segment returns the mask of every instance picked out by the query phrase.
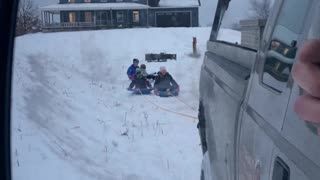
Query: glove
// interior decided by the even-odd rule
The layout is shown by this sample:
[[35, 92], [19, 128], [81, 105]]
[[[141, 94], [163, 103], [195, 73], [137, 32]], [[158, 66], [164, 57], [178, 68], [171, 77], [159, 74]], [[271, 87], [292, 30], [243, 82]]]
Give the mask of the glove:
[[129, 87], [126, 89], [129, 91], [133, 91], [133, 89]]

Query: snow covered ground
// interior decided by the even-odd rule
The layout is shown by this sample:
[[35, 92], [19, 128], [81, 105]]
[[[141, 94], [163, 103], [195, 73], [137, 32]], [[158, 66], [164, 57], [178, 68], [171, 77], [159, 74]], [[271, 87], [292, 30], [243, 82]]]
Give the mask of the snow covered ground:
[[[199, 72], [202, 63], [207, 39], [209, 38], [210, 28], [171, 28], [161, 29], [133, 29], [54, 33], [26, 35], [16, 39], [12, 112], [12, 152], [13, 180], [55, 180], [59, 179], [74, 180], [145, 180], [195, 180], [199, 179], [201, 162], [201, 148], [195, 120], [164, 111], [154, 106], [151, 102], [174, 111], [197, 117]], [[133, 58], [138, 58], [144, 63], [144, 55], [151, 52], [156, 53], [162, 52], [177, 53], [179, 60], [162, 63], [146, 63], [148, 72], [156, 72], [160, 66], [165, 65], [179, 84], [181, 91], [179, 98], [161, 98], [153, 96], [133, 96], [126, 89], [130, 83], [126, 76], [127, 67], [131, 64]], [[192, 51], [192, 36], [198, 37], [198, 46], [202, 56], [196, 59], [189, 56]]]

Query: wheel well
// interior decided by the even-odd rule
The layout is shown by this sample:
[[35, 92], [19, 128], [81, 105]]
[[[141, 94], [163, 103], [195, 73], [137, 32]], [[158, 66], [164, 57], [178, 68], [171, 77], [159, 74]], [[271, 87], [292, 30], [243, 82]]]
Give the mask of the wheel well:
[[203, 154], [207, 151], [207, 147], [206, 134], [205, 130], [206, 128], [204, 108], [202, 101], [200, 101], [199, 104], [198, 116], [199, 122], [198, 120], [197, 129], [198, 127], [200, 137], [202, 150]]

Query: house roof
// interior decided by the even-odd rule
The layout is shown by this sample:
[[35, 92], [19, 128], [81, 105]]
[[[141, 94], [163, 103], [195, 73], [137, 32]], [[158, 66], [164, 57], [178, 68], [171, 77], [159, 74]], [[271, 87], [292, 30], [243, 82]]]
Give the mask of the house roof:
[[170, 7], [179, 7], [183, 6], [181, 7], [194, 6], [199, 6], [199, 1], [197, 0], [160, 0], [159, 5], [163, 7], [167, 6]]
[[44, 11], [64, 11], [83, 10], [108, 10], [115, 9], [113, 10], [120, 9], [145, 9], [149, 8], [149, 6], [141, 4], [135, 3], [75, 3], [71, 4], [57, 4], [41, 7], [41, 10]]

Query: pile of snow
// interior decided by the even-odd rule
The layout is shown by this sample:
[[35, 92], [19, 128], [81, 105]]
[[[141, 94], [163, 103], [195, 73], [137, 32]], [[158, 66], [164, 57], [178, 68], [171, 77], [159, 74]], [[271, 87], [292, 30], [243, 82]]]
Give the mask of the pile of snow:
[[169, 6], [179, 7], [194, 6], [199, 6], [199, 1], [197, 0], [160, 0], [159, 5], [162, 6], [167, 6], [171, 7]]
[[[196, 126], [197, 122], [191, 119], [164, 111], [154, 106], [150, 101], [168, 109], [197, 117], [199, 72], [203, 59], [203, 55], [199, 59], [192, 59], [189, 55], [192, 51], [192, 37], [197, 36], [199, 50], [203, 54], [210, 32], [210, 28], [176, 28], [158, 29], [132, 29], [79, 32], [69, 32], [26, 35], [16, 39], [14, 70], [12, 113], [12, 156], [13, 180], [39, 179], [54, 180], [60, 179], [77, 180], [107, 179], [112, 180], [157, 180], [200, 179], [201, 153], [200, 142]], [[145, 53], [158, 53], [160, 52], [177, 53], [179, 60], [162, 63], [147, 63], [147, 69], [150, 73], [158, 70], [159, 66], [165, 65], [180, 85], [181, 93], [179, 100], [175, 98], [163, 98], [152, 96], [133, 96], [126, 89], [130, 83], [126, 75], [127, 67], [131, 64], [133, 57], [143, 61]]]
[[219, 31], [217, 39], [223, 41], [229, 42], [232, 43], [236, 43], [240, 44], [241, 42], [241, 32], [235, 30], [227, 29], [221, 29], [223, 30]]

